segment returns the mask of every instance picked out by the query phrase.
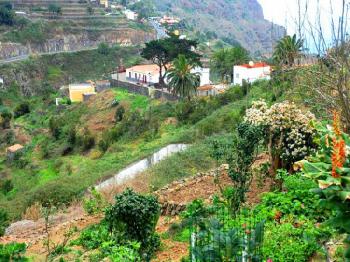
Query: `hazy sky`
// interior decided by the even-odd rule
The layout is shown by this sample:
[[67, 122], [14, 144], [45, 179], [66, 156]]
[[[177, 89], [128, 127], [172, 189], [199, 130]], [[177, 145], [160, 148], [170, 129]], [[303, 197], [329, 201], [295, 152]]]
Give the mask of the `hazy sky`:
[[[325, 36], [330, 39], [331, 37], [331, 26], [332, 8], [333, 10], [333, 17], [336, 24], [338, 24], [339, 18], [341, 16], [342, 4], [343, 0], [300, 0], [302, 6], [305, 10], [305, 4], [308, 5], [306, 28], [308, 30], [313, 27], [316, 29], [315, 25], [317, 24], [317, 10], [320, 9], [321, 18], [321, 22], [324, 29]], [[265, 18], [275, 23], [286, 27], [289, 34], [293, 34], [297, 32], [296, 27], [296, 19], [298, 16], [298, 0], [257, 0], [263, 6]], [[349, 6], [350, 8], [350, 0], [346, 0]]]

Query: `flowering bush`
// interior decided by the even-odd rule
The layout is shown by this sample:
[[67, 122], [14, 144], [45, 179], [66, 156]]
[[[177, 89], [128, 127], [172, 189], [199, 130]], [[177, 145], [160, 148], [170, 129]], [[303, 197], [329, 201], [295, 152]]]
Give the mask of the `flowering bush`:
[[255, 126], [262, 126], [265, 130], [265, 141], [268, 147], [271, 165], [271, 169], [274, 174], [276, 170], [280, 168], [285, 168], [290, 169], [293, 163], [300, 160], [309, 155], [315, 146], [313, 142], [313, 137], [315, 133], [315, 129], [311, 123], [315, 120], [315, 116], [308, 111], [300, 109], [296, 104], [287, 101], [280, 103], [276, 103], [269, 108], [264, 100], [254, 101], [251, 108], [247, 110], [244, 120], [245, 122]]
[[[315, 155], [307, 160], [302, 161], [298, 163], [301, 167], [306, 177], [310, 178], [317, 182], [319, 187], [316, 191], [320, 196], [324, 205], [330, 209], [335, 211], [335, 216], [328, 221], [332, 225], [342, 233], [348, 234], [346, 241], [349, 245], [350, 241], [350, 167], [349, 152], [347, 152], [350, 146], [350, 137], [341, 131], [338, 114], [335, 114], [333, 128], [319, 127], [319, 131], [320, 137], [319, 141], [320, 145], [319, 150]], [[350, 248], [348, 248], [345, 255], [346, 258], [350, 258]]]

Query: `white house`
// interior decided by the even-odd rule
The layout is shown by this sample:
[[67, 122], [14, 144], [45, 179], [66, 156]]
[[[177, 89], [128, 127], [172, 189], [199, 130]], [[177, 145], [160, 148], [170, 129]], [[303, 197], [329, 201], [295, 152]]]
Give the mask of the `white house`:
[[[147, 65], [137, 65], [126, 69], [126, 79], [127, 81], [140, 83], [147, 84], [154, 84], [159, 83], [159, 69], [158, 65], [154, 64], [151, 64]], [[163, 69], [163, 74], [165, 74], [165, 69]]]
[[208, 84], [201, 86], [197, 88], [197, 95], [202, 97], [205, 96], [214, 96], [225, 92], [227, 88], [227, 86], [223, 84], [214, 85]]
[[[158, 65], [154, 64], [151, 64], [147, 65], [137, 65], [126, 69], [126, 80], [130, 82], [133, 82], [145, 84], [154, 84], [159, 83], [159, 69]], [[211, 69], [207, 68], [196, 67], [191, 70], [192, 73], [198, 73], [200, 77], [200, 86], [202, 86], [210, 84], [210, 70]], [[161, 74], [165, 75], [166, 71], [164, 67]], [[164, 79], [165, 83], [168, 83], [168, 79], [166, 78]]]
[[123, 11], [123, 12], [128, 20], [137, 20], [138, 16], [138, 13], [135, 12], [131, 10], [127, 9]]
[[262, 62], [254, 63], [255, 62], [251, 62], [248, 64], [234, 66], [233, 71], [233, 84], [236, 85], [242, 85], [243, 81], [244, 80], [250, 83], [252, 83], [258, 80], [263, 80], [261, 79], [269, 80], [270, 78], [271, 70], [271, 66], [266, 63]]
[[210, 80], [210, 68], [204, 68], [197, 66], [191, 70], [191, 73], [198, 73], [200, 76], [200, 86], [209, 85], [211, 83]]

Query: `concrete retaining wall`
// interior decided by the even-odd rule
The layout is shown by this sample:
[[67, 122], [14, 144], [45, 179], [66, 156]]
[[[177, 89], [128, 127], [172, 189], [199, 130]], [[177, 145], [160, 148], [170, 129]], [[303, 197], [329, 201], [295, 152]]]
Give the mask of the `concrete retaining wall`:
[[128, 91], [129, 92], [133, 93], [138, 94], [156, 99], [165, 99], [171, 101], [175, 101], [179, 99], [178, 97], [164, 91], [139, 85], [128, 82], [116, 81], [118, 80], [112, 79], [111, 82], [111, 86], [115, 87], [119, 87]]

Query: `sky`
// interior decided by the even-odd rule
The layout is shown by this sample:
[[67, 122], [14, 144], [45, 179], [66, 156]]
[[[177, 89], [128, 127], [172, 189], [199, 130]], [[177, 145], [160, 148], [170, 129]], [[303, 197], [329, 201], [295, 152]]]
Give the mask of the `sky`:
[[[305, 32], [310, 35], [310, 29], [313, 28], [313, 31], [317, 31], [316, 27], [318, 18], [318, 10], [320, 10], [321, 22], [325, 36], [331, 42], [332, 34], [332, 9], [333, 11], [333, 19], [337, 25], [342, 13], [342, 4], [343, 0], [299, 0], [304, 11], [305, 9], [305, 5], [308, 4], [308, 10], [306, 13]], [[262, 6], [264, 11], [264, 15], [266, 19], [283, 26], [287, 28], [288, 34], [293, 34], [298, 32], [296, 23], [298, 16], [298, 0], [257, 0]], [[350, 0], [346, 0], [347, 3], [350, 9]]]

